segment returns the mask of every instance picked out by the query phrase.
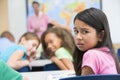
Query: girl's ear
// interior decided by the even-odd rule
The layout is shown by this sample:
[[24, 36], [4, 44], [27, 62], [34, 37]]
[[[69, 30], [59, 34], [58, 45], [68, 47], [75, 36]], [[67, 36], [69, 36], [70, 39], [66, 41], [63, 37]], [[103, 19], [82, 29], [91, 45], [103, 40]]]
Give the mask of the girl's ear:
[[98, 38], [99, 38], [98, 41], [101, 42], [102, 42], [102, 41], [104, 37], [104, 30], [103, 30], [99, 33]]
[[27, 41], [26, 40], [24, 36], [22, 39], [21, 37], [21, 42], [19, 43], [23, 44]]

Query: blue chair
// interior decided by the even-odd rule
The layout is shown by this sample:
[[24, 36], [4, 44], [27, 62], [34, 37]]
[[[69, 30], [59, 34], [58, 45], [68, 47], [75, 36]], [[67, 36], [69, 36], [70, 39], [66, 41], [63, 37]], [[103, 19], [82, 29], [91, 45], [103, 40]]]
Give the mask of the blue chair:
[[60, 80], [120, 80], [120, 74], [116, 74], [114, 75], [92, 75], [82, 76], [78, 76], [65, 78], [61, 78]]
[[43, 67], [43, 71], [51, 71], [56, 70], [60, 70], [60, 68], [54, 63], [50, 63], [52, 64], [47, 64]]
[[31, 71], [29, 67], [30, 66], [26, 66], [18, 70], [15, 71], [22, 72], [30, 72]]
[[117, 51], [117, 55], [120, 63], [120, 49], [118, 49]]

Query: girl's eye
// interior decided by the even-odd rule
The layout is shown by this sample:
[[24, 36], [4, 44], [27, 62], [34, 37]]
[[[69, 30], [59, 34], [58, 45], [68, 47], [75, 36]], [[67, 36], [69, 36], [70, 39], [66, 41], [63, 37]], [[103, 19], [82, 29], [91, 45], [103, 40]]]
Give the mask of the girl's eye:
[[34, 47], [37, 47], [37, 45], [35, 44], [31, 45]]
[[90, 33], [86, 30], [83, 30], [82, 33], [85, 34]]
[[74, 30], [74, 34], [80, 33], [79, 32], [79, 31], [75, 29]]

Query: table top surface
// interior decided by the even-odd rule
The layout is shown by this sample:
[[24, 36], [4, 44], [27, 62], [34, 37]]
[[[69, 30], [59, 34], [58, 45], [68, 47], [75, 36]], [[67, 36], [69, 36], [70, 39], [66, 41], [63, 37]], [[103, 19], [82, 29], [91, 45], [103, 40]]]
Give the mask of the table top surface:
[[30, 64], [32, 67], [36, 67], [45, 66], [47, 64], [53, 63], [52, 62], [52, 61], [48, 59], [42, 59], [38, 60], [35, 60], [30, 63]]
[[56, 71], [47, 71], [33, 72], [28, 72], [20, 73], [24, 76], [25, 76], [30, 80], [59, 80], [60, 78], [71, 77], [71, 76], [75, 76], [75, 71], [71, 70], [58, 70]]

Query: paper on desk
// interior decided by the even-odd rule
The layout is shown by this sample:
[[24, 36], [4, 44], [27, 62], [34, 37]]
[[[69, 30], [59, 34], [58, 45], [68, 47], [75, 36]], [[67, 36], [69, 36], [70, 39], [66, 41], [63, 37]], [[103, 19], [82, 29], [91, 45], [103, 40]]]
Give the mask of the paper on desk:
[[71, 72], [65, 72], [61, 73], [55, 73], [48, 75], [47, 80], [59, 80], [61, 78], [71, 77], [75, 76], [75, 73]]

